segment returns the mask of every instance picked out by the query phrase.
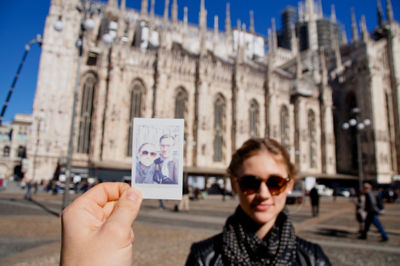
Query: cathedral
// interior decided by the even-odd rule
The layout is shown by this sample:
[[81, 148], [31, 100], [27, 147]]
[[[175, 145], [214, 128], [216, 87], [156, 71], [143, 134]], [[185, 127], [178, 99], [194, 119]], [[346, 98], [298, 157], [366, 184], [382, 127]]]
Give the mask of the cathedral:
[[349, 41], [336, 18], [334, 5], [329, 18], [323, 15], [321, 1], [307, 0], [299, 3], [299, 7], [287, 7], [282, 13], [282, 25], [279, 31], [273, 19], [267, 37], [255, 31], [252, 11], [248, 27], [240, 21], [232, 26], [229, 3], [226, 7], [225, 29], [219, 30], [218, 16], [214, 17], [214, 27], [207, 26], [207, 12], [204, 0], [200, 2], [199, 24], [195, 25], [188, 23], [188, 10], [185, 6], [183, 20], [178, 20], [178, 0], [165, 0], [164, 15], [159, 16], [154, 13], [155, 0], [142, 0], [141, 10], [126, 8], [126, 0], [102, 2], [71, 0], [52, 0], [45, 25], [37, 86], [33, 107], [33, 123], [28, 145], [28, 157], [32, 164], [35, 151], [35, 170], [28, 168], [27, 177], [31, 179], [33, 170], [36, 178], [49, 179], [54, 177], [55, 169], [71, 164], [73, 175], [116, 181], [129, 180], [132, 157], [132, 121], [134, 117], [157, 118], [184, 118], [184, 174], [188, 176], [222, 177], [234, 150], [250, 137], [272, 137], [287, 148], [298, 171], [298, 178], [309, 176], [327, 180], [357, 180], [361, 175], [363, 179], [379, 183], [390, 183], [395, 175], [399, 174], [400, 158], [400, 25], [394, 20], [390, 0], [386, 1], [386, 20], [378, 0], [377, 12], [379, 23], [373, 32], [367, 31], [364, 17], [358, 24], [353, 14], [353, 38]]

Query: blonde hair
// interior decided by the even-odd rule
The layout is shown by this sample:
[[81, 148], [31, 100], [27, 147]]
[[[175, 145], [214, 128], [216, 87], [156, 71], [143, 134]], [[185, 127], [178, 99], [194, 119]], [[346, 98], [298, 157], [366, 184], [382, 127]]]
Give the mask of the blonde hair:
[[289, 155], [286, 149], [280, 144], [275, 140], [268, 138], [265, 139], [261, 138], [251, 138], [242, 144], [242, 145], [233, 155], [230, 163], [227, 169], [229, 175], [238, 177], [238, 175], [242, 168], [244, 161], [254, 155], [262, 151], [267, 151], [273, 155], [277, 159], [281, 160], [286, 166], [289, 178], [294, 178], [296, 171], [294, 164], [291, 163]]

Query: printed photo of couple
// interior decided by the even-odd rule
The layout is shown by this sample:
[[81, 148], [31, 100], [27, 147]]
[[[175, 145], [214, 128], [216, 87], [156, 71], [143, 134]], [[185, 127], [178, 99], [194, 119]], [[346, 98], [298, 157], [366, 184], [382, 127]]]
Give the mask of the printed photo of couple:
[[134, 155], [132, 169], [135, 184], [150, 184], [175, 185], [180, 183], [182, 168], [182, 149], [183, 137], [181, 133], [183, 124], [177, 126], [174, 119], [140, 119], [134, 118], [133, 145], [133, 149]]
[[137, 152], [136, 175], [136, 183], [143, 184], [178, 184], [178, 165], [177, 158], [174, 158], [175, 137], [166, 133], [160, 137], [158, 145], [153, 143], [145, 142], [141, 144]]

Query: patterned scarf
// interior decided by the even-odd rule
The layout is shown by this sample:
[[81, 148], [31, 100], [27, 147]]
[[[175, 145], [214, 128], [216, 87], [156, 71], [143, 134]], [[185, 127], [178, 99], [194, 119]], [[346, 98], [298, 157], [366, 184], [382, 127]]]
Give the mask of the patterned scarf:
[[136, 183], [143, 184], [150, 184], [154, 183], [153, 181], [153, 177], [155, 172], [155, 168], [154, 163], [151, 165], [147, 167], [142, 167], [140, 162], [137, 162], [136, 167]]
[[260, 239], [255, 233], [259, 227], [251, 218], [247, 216], [239, 206], [234, 214], [228, 218], [223, 230], [223, 260], [230, 265], [290, 265], [295, 261], [296, 255], [296, 238], [292, 224], [288, 216], [288, 212], [285, 208], [279, 215], [274, 225], [264, 239]]

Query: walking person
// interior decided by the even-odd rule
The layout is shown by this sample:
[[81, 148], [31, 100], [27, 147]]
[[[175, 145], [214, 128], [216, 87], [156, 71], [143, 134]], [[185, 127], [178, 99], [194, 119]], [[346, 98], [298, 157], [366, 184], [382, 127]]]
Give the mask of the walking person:
[[34, 181], [30, 180], [27, 182], [26, 191], [24, 198], [28, 200], [32, 200], [32, 189], [33, 185], [32, 182]]
[[183, 184], [182, 195], [182, 199], [179, 204], [178, 210], [181, 211], [186, 210], [184, 211], [189, 211], [189, 187], [187, 183], [188, 182], [184, 182]]
[[320, 197], [316, 188], [316, 186], [315, 186], [311, 189], [310, 193], [310, 197], [312, 210], [312, 216], [314, 217], [319, 215], [319, 197]]
[[365, 201], [366, 203], [365, 189], [363, 188], [360, 192], [356, 205], [356, 218], [359, 224], [359, 233], [362, 234], [364, 230], [365, 221], [366, 219], [367, 213], [365, 210]]
[[186, 265], [313, 265], [330, 265], [329, 261], [319, 245], [311, 243], [296, 236], [288, 211], [285, 207], [286, 198], [289, 191], [294, 188], [295, 168], [291, 162], [287, 151], [277, 142], [271, 139], [249, 139], [233, 155], [228, 170], [233, 190], [238, 194], [239, 204], [234, 213], [227, 220], [222, 233], [192, 245], [190, 254], [187, 259]]
[[381, 235], [381, 241], [385, 242], [389, 239], [387, 234], [384, 229], [379, 220], [378, 217], [380, 211], [377, 205], [376, 198], [374, 194], [373, 193], [371, 184], [367, 183], [364, 184], [365, 196], [365, 210], [367, 214], [365, 221], [364, 229], [360, 237], [362, 239], [367, 239], [367, 235], [371, 224], [373, 223], [379, 231]]

